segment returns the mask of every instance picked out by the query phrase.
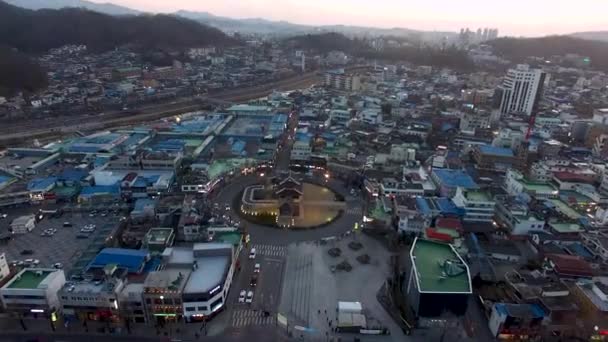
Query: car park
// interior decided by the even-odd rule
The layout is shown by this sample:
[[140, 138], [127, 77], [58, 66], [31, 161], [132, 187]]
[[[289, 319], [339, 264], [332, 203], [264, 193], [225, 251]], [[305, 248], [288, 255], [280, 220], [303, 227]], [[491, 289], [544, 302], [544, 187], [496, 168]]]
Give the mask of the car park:
[[247, 296], [245, 302], [248, 303], [252, 303], [253, 301], [253, 291], [249, 291], [247, 294]]
[[244, 303], [245, 301], [246, 295], [246, 291], [244, 290], [243, 289], [240, 293], [238, 301], [240, 303]]

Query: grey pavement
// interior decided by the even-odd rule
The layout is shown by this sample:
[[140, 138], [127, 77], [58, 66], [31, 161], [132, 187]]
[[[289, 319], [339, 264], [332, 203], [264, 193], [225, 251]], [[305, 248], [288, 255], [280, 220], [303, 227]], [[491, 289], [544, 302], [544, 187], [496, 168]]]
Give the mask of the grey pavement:
[[[376, 299], [376, 293], [390, 273], [388, 262], [390, 254], [379, 242], [364, 235], [358, 235], [339, 239], [324, 245], [308, 242], [289, 245], [287, 263], [280, 312], [288, 317], [289, 326], [302, 325], [308, 328], [306, 333], [303, 333], [305, 340], [314, 341], [340, 337], [345, 342], [357, 336], [362, 341], [372, 340], [395, 341], [407, 341], [412, 339], [404, 334]], [[332, 330], [336, 322], [337, 301], [361, 301], [369, 325], [386, 327], [391, 331], [391, 336], [370, 337], [348, 334], [336, 334]], [[353, 267], [352, 272], [340, 272], [332, 273], [330, 267], [346, 259]], [[354, 258], [364, 253], [371, 255], [371, 263], [363, 266]], [[355, 239], [363, 244], [364, 248], [359, 251], [352, 251], [346, 245]], [[340, 247], [343, 255], [336, 258], [329, 256], [327, 252], [331, 247]], [[328, 321], [332, 321], [331, 328]]]

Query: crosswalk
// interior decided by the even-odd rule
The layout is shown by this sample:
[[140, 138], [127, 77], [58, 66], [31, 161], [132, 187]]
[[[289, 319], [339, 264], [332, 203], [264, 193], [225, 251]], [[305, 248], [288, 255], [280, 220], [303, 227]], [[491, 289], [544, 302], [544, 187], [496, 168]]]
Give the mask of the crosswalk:
[[263, 310], [256, 310], [247, 309], [243, 310], [237, 310], [232, 313], [232, 327], [241, 327], [255, 325], [267, 325], [276, 324], [276, 319], [273, 315], [265, 316]]
[[286, 252], [286, 247], [284, 246], [272, 245], [258, 244], [254, 244], [252, 247], [256, 249], [256, 254], [259, 255], [278, 257], [282, 257], [285, 256]]
[[359, 207], [355, 207], [353, 208], [349, 208], [346, 210], [346, 214], [353, 215], [361, 215], [362, 213], [362, 209]]

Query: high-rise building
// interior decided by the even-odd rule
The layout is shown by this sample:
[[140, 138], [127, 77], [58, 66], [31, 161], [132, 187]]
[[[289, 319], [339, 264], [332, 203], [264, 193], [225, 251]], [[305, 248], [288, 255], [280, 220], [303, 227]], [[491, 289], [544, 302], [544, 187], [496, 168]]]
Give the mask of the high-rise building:
[[513, 69], [509, 69], [500, 88], [503, 92], [500, 107], [501, 114], [525, 114], [529, 116], [535, 110], [542, 95], [544, 85], [547, 74], [539, 69], [531, 69], [528, 65], [522, 64]]

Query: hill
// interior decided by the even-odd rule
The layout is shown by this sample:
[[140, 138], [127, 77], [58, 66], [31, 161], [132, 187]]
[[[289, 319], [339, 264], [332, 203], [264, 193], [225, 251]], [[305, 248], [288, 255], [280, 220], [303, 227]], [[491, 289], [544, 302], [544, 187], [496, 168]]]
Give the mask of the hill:
[[46, 73], [34, 62], [30, 60], [28, 56], [20, 53], [11, 48], [0, 46], [0, 96], [9, 96], [13, 95], [20, 90], [32, 92], [46, 87], [47, 83]]
[[142, 12], [129, 8], [109, 3], [99, 3], [83, 0], [3, 0], [7, 3], [11, 5], [33, 10], [46, 9], [76, 8], [80, 8], [111, 15], [134, 15], [141, 14]]
[[352, 54], [361, 51], [367, 50], [370, 48], [360, 40], [349, 38], [340, 33], [332, 32], [327, 33], [310, 34], [295, 36], [284, 40], [283, 43], [292, 48], [296, 49], [311, 50], [320, 53], [327, 53], [336, 50]]
[[566, 36], [549, 36], [538, 38], [501, 38], [488, 42], [494, 49], [497, 54], [502, 56], [515, 62], [521, 62], [527, 57], [532, 56], [543, 57], [547, 58], [554, 55], [561, 55], [573, 53], [591, 58], [591, 67], [601, 70], [608, 71], [608, 42], [595, 41]]
[[446, 67], [461, 71], [468, 71], [473, 68], [473, 64], [467, 55], [466, 51], [455, 48], [442, 49], [428, 46], [407, 46], [396, 48], [391, 48], [380, 51], [373, 49], [362, 40], [349, 38], [339, 33], [319, 33], [292, 37], [284, 40], [283, 43], [293, 49], [311, 50], [324, 54], [334, 50], [338, 50], [359, 57], [391, 62], [396, 62], [405, 61], [419, 65], [427, 65], [441, 67]]
[[570, 35], [570, 36], [583, 39], [600, 41], [607, 42], [608, 42], [608, 31], [590, 31], [586, 32], [579, 32], [571, 34]]
[[0, 42], [24, 52], [40, 53], [52, 48], [68, 44], [86, 44], [90, 50], [107, 50], [122, 45], [130, 45], [144, 49], [157, 48], [179, 48], [212, 45], [220, 46], [237, 43], [234, 39], [229, 37], [217, 29], [209, 27], [188, 19], [167, 15], [113, 16], [82, 9], [68, 8], [57, 10], [39, 10], [35, 11], [19, 8], [0, 1]]

